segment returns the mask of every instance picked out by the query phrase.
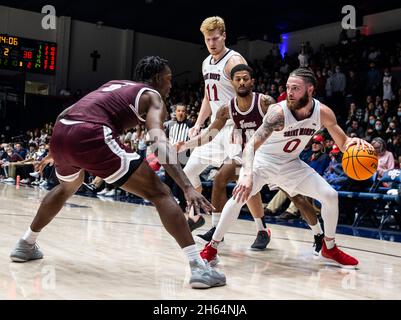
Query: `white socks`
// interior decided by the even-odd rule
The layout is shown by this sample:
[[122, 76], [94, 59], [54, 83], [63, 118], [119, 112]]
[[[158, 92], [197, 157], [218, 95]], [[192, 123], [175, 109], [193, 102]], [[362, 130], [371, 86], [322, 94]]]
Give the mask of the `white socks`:
[[40, 232], [35, 232], [30, 229], [30, 226], [23, 236], [22, 239], [26, 241], [26, 242], [30, 244], [34, 244], [35, 243], [38, 236]]
[[326, 244], [327, 249], [329, 249], [329, 250], [333, 248], [334, 248], [335, 243], [335, 239], [329, 240], [324, 239], [324, 240]]
[[323, 234], [323, 231], [319, 222], [319, 220], [316, 225], [312, 226], [310, 225], [311, 230], [312, 230], [314, 235], [315, 235]]
[[217, 227], [219, 220], [220, 220], [221, 212], [212, 212], [212, 227]]
[[188, 261], [198, 260], [202, 265], [205, 265], [203, 260], [200, 256], [199, 252], [195, 244], [193, 245], [191, 245], [184, 248], [182, 248], [183, 252], [187, 255]]
[[255, 224], [256, 224], [257, 232], [261, 231], [265, 231], [266, 229], [266, 225], [263, 219], [261, 218], [254, 218]]

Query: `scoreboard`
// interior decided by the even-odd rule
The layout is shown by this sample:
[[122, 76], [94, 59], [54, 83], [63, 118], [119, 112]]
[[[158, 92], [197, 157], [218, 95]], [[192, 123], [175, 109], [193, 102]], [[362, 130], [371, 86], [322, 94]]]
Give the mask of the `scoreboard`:
[[54, 43], [44, 41], [28, 39], [15, 36], [0, 34], [0, 69], [6, 69], [27, 72], [39, 73], [53, 75], [55, 74], [57, 50], [57, 45]]

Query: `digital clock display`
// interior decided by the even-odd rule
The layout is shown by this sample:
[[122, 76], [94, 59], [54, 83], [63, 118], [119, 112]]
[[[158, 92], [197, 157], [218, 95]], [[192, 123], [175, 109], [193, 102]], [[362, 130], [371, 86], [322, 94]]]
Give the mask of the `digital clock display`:
[[30, 72], [54, 75], [56, 66], [57, 47], [55, 43], [29, 39], [8, 35], [0, 34], [0, 69], [5, 69]]

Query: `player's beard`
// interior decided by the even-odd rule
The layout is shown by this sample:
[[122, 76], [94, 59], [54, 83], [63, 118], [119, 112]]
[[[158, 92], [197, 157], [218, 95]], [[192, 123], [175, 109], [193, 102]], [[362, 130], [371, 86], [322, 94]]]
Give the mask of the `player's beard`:
[[237, 91], [237, 94], [238, 96], [244, 98], [242, 97], [247, 97], [249, 94], [250, 96], [251, 90], [246, 90], [244, 91]]
[[307, 91], [306, 91], [303, 97], [302, 97], [297, 101], [290, 100], [287, 95], [287, 105], [292, 111], [298, 110], [306, 106], [309, 102], [309, 97]]

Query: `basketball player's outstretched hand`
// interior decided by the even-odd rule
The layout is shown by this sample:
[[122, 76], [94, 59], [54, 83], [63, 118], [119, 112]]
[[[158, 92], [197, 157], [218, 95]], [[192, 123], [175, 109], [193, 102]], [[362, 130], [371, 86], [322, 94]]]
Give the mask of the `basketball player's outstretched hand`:
[[35, 171], [39, 171], [37, 172], [41, 173], [45, 167], [49, 164], [52, 166], [54, 164], [54, 160], [50, 153], [47, 156], [42, 159], [39, 163], [35, 165]]
[[239, 203], [245, 203], [248, 199], [252, 190], [253, 184], [253, 182], [252, 177], [248, 176], [242, 176], [238, 181], [233, 191], [233, 199], [237, 201]]
[[194, 125], [193, 127], [189, 129], [188, 135], [191, 139], [192, 138], [198, 135], [200, 131], [200, 126], [198, 125]]
[[211, 214], [214, 209], [215, 209], [209, 201], [201, 194], [194, 189], [192, 188], [191, 188], [184, 192], [184, 194], [187, 202], [187, 206], [189, 209], [192, 205], [194, 208], [194, 210], [196, 214], [200, 214], [200, 208], [202, 208], [205, 213]]
[[345, 146], [345, 150], [346, 149], [352, 145], [356, 144], [358, 149], [366, 150], [365, 149], [365, 148], [369, 149], [373, 151], [374, 151], [374, 149], [372, 145], [366, 141], [362, 139], [354, 137], [355, 138], [351, 138]]

